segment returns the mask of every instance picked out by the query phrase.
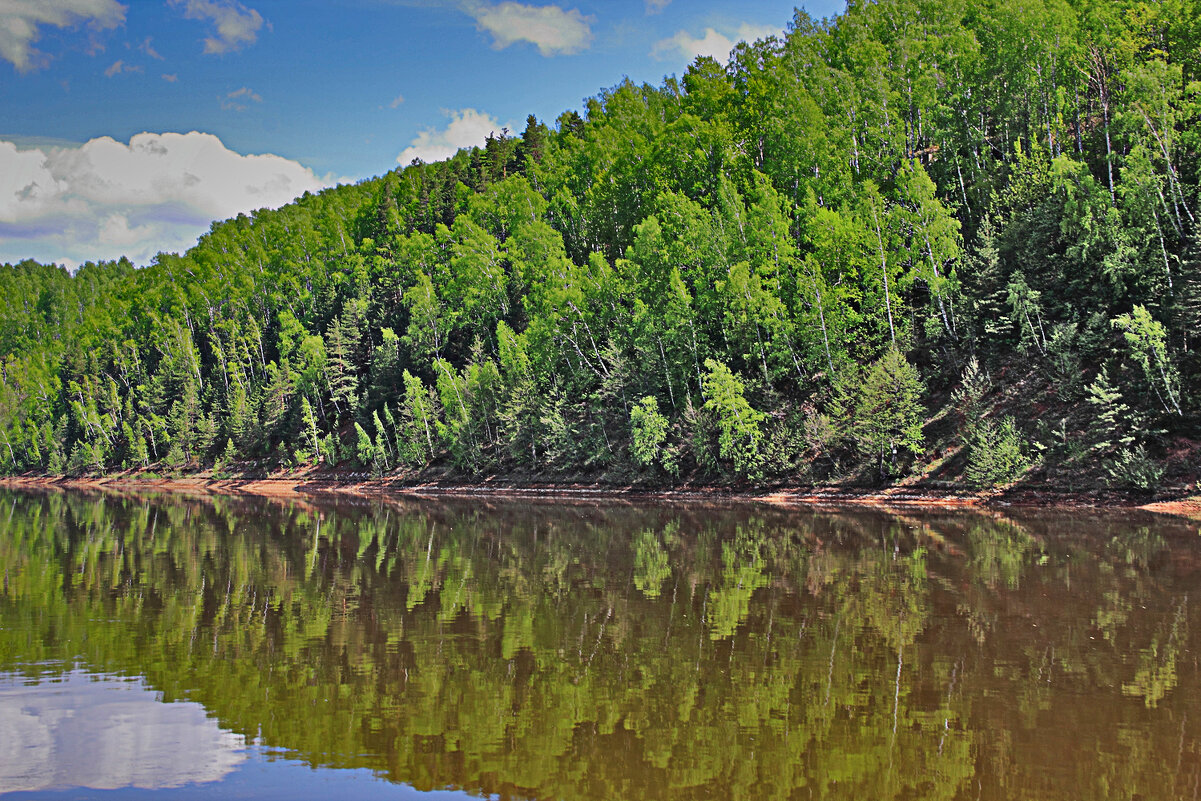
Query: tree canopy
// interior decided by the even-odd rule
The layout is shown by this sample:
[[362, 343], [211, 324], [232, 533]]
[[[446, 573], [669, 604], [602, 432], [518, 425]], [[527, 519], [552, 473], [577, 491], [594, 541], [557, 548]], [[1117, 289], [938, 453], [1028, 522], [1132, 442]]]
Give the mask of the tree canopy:
[[[820, 476], [828, 453], [841, 472], [876, 474], [885, 448], [889, 475], [906, 471], [912, 458], [941, 458], [921, 442], [972, 357], [996, 377], [999, 392], [1027, 398], [1032, 376], [1056, 420], [1029, 410], [1013, 415], [1014, 435], [1036, 449], [1045, 468], [1086, 453], [1095, 411], [1084, 390], [1101, 374], [1129, 411], [1128, 440], [1101, 455], [1116, 460], [1142, 447], [1155, 457], [1171, 436], [1193, 432], [1200, 369], [1195, 332], [1201, 322], [1201, 248], [1197, 224], [1201, 153], [1201, 11], [1194, 0], [1033, 0], [1017, 7], [964, 0], [850, 2], [844, 14], [820, 21], [798, 11], [784, 36], [738, 45], [726, 66], [706, 57], [657, 86], [621, 82], [548, 125], [531, 116], [520, 136], [503, 131], [441, 163], [414, 163], [376, 179], [305, 195], [288, 206], [219, 222], [186, 254], [162, 253], [141, 270], [123, 261], [64, 269], [28, 262], [0, 267], [0, 470], [83, 473], [158, 466], [184, 470], [234, 462], [286, 466], [354, 462], [382, 472], [437, 464], [464, 474], [517, 472], [746, 478]], [[876, 375], [884, 362], [915, 371], [902, 405], [883, 403]], [[1078, 435], [1053, 432], [1061, 417]]]

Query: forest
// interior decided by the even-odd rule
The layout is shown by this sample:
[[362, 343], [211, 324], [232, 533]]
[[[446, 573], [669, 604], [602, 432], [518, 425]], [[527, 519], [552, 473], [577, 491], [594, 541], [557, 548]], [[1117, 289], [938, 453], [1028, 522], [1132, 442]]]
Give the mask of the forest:
[[820, 21], [798, 10], [783, 36], [739, 45], [725, 66], [706, 56], [656, 86], [623, 81], [549, 123], [530, 116], [522, 132], [494, 131], [483, 146], [217, 223], [185, 254], [162, 253], [141, 269], [124, 259], [67, 270], [29, 261], [0, 267], [0, 472], [61, 475], [361, 469], [377, 475], [523, 478], [645, 484], [878, 484], [906, 480], [977, 488], [1022, 483], [1145, 491], [1197, 481], [1201, 314], [1201, 4], [1196, 0], [852, 0], [842, 15]]

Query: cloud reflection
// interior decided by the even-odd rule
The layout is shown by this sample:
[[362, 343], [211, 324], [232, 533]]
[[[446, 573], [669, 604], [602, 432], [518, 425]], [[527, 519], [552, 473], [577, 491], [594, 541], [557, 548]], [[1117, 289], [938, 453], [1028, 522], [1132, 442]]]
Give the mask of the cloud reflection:
[[0, 790], [5, 792], [77, 787], [99, 789], [138, 788], [159, 789], [220, 780], [246, 759], [244, 737], [220, 728], [200, 704], [189, 702], [164, 703], [140, 681], [74, 671], [35, 683], [22, 676], [0, 673], [0, 776]]

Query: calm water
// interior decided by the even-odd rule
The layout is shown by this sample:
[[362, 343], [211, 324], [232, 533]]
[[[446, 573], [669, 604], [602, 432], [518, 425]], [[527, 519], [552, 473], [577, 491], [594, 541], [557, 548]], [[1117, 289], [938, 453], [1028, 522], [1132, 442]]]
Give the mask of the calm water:
[[0, 492], [0, 793], [19, 798], [231, 798], [884, 799], [1194, 799], [1201, 790], [1201, 673], [1190, 637], [1199, 615], [1201, 539], [1195, 526], [1167, 520], [1113, 515], [836, 514], [740, 509], [445, 501], [360, 504]]

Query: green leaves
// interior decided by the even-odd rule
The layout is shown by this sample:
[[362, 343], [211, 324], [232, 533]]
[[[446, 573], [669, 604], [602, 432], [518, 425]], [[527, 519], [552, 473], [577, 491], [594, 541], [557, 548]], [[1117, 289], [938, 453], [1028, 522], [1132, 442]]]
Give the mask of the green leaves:
[[410, 466], [422, 467], [429, 463], [437, 454], [436, 438], [439, 424], [438, 415], [437, 395], [431, 389], [427, 389], [419, 378], [405, 370], [403, 375], [404, 395], [400, 407], [397, 433], [396, 437], [400, 454], [399, 459]]
[[706, 359], [705, 366], [708, 371], [704, 378], [705, 401], [704, 409], [714, 416], [717, 427], [720, 457], [730, 463], [736, 474], [746, 478], [754, 478], [758, 476], [762, 461], [761, 449], [763, 436], [762, 425], [767, 416], [752, 408], [744, 396], [745, 389], [742, 380], [723, 364], [712, 359]]
[[854, 402], [854, 411], [851, 425], [855, 437], [868, 452], [878, 456], [879, 471], [882, 478], [896, 470], [898, 451], [904, 449], [915, 455], [923, 451], [922, 424], [925, 412], [920, 403], [923, 386], [916, 370], [897, 349], [890, 349], [871, 365], [863, 376], [860, 390]]
[[[1201, 363], [1193, 356], [1201, 293], [1197, 238], [1201, 99], [1192, 0], [1122, 4], [1033, 0], [1015, 5], [901, 0], [854, 3], [833, 20], [798, 13], [786, 35], [736, 47], [727, 66], [705, 57], [658, 87], [624, 80], [548, 126], [530, 116], [520, 139], [503, 132], [440, 163], [416, 165], [214, 225], [187, 254], [160, 254], [141, 271], [126, 261], [82, 265], [75, 274], [27, 261], [0, 269], [0, 470], [100, 470], [148, 466], [167, 458], [187, 470], [208, 466], [228, 438], [247, 460], [289, 461], [357, 451], [357, 421], [387, 465], [423, 467], [442, 460], [457, 471], [623, 471], [634, 465], [754, 480], [814, 475], [798, 451], [855, 471], [870, 465], [890, 476], [923, 447], [915, 427], [924, 383], [941, 403], [959, 365], [976, 354], [1003, 397], [1054, 384], [1047, 397], [1065, 442], [1093, 416], [1081, 392], [1093, 365], [1108, 363], [1130, 409], [1103, 412], [1143, 416], [1114, 429], [1144, 441], [1148, 397], [1169, 434], [1187, 434]], [[971, 430], [978, 453], [1013, 452], [1004, 420], [984, 413]], [[993, 466], [975, 471], [990, 482], [1015, 471]], [[1031, 431], [1034, 412], [1020, 412], [1016, 430]]]
[[998, 422], [988, 419], [981, 420], [972, 429], [967, 440], [968, 460], [964, 476], [972, 486], [985, 487], [1009, 483], [1019, 478], [1031, 464], [1023, 449], [1023, 441], [1012, 417], [1004, 417]]
[[630, 414], [630, 452], [635, 462], [644, 467], [648, 467], [658, 462], [668, 474], [674, 474], [679, 470], [674, 453], [666, 448], [670, 421], [659, 412], [657, 398], [647, 395], [632, 406]]
[[1165, 412], [1182, 415], [1179, 394], [1179, 378], [1175, 368], [1169, 361], [1166, 343], [1166, 329], [1161, 323], [1153, 319], [1145, 306], [1136, 305], [1130, 313], [1120, 315], [1111, 321], [1111, 325], [1122, 332], [1131, 358], [1141, 366], [1147, 382], [1154, 390]]

